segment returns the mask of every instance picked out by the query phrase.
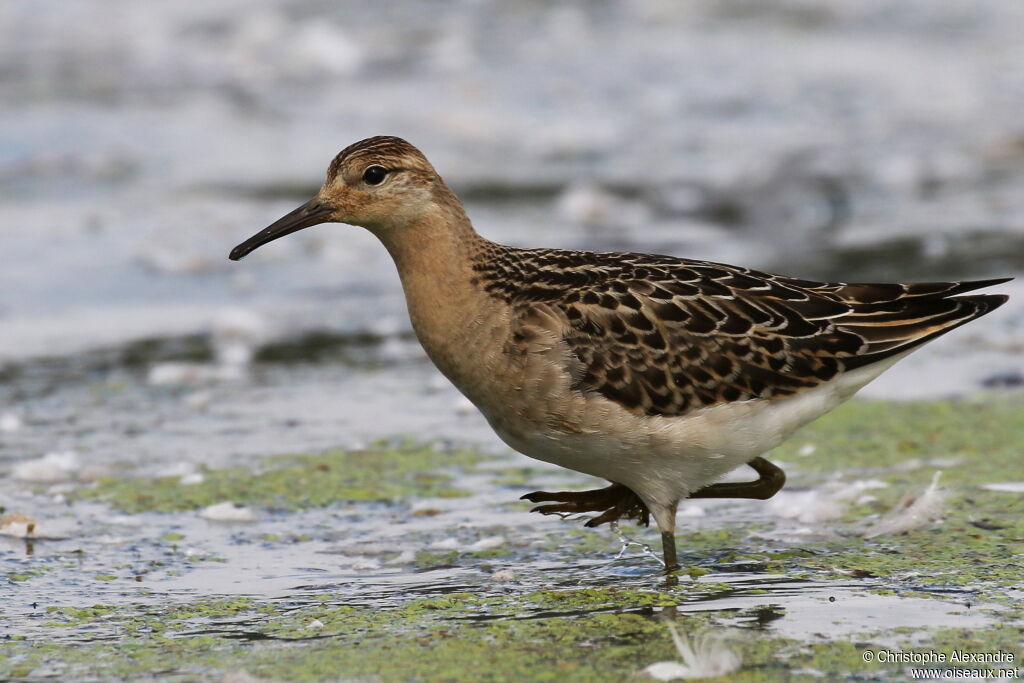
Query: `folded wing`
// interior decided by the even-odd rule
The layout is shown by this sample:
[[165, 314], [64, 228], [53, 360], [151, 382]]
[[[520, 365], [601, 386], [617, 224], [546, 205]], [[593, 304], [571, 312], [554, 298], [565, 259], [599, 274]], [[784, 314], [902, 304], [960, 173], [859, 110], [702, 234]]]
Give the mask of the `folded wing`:
[[857, 284], [809, 282], [720, 264], [637, 254], [594, 254], [531, 249], [495, 287], [528, 318], [527, 308], [542, 306], [563, 320], [562, 336], [571, 353], [570, 368], [577, 390], [600, 394], [639, 414], [675, 416], [725, 402], [788, 397], [832, 380], [840, 374], [900, 354], [995, 309], [1007, 299], [1004, 295], [958, 295], [1006, 281], [1002, 279], [968, 282], [893, 284]]

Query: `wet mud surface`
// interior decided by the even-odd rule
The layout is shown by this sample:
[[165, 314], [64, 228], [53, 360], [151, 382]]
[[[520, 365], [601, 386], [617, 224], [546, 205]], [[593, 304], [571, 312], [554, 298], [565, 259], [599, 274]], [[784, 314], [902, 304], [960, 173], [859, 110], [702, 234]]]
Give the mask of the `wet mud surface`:
[[[36, 524], [27, 538], [3, 537], [5, 613], [0, 621], [5, 675], [26, 678], [217, 677], [242, 670], [269, 680], [314, 680], [375, 676], [385, 679], [501, 679], [552, 672], [579, 681], [598, 675], [626, 678], [655, 662], [674, 658], [666, 619], [696, 643], [712, 639], [740, 659], [740, 681], [805, 674], [841, 676], [867, 671], [880, 680], [900, 680], [908, 674], [902, 665], [863, 666], [865, 648], [1000, 647], [1019, 652], [1024, 605], [1021, 577], [1024, 508], [1018, 462], [1024, 431], [1020, 401], [939, 403], [854, 402], [815, 424], [774, 455], [790, 474], [789, 486], [772, 501], [695, 501], [682, 506], [679, 537], [683, 569], [672, 583], [643, 544], [657, 546], [656, 532], [631, 526], [585, 530], [580, 520], [532, 517], [518, 496], [533, 489], [582, 488], [599, 482], [515, 456], [441, 442], [425, 445], [409, 440], [313, 454], [251, 458], [245, 466], [218, 468], [188, 461], [172, 475], [120, 460], [98, 474], [68, 467], [69, 483], [4, 482], [5, 501]], [[921, 500], [940, 469], [939, 500], [901, 528], [890, 523]], [[14, 470], [17, 477], [54, 474], [39, 464]]]
[[[843, 407], [771, 454], [790, 474], [787, 488], [771, 501], [698, 501], [681, 506], [678, 540], [684, 567], [672, 585], [643, 545], [658, 546], [655, 532], [625, 524], [620, 532], [529, 513], [522, 493], [602, 484], [508, 452], [473, 408], [433, 369], [412, 337], [397, 277], [384, 249], [361, 229], [328, 224], [274, 243], [238, 264], [227, 261], [229, 248], [310, 197], [336, 151], [365, 135], [398, 134], [421, 147], [462, 198], [482, 235], [515, 245], [654, 252], [735, 263], [801, 277], [848, 281], [1010, 277], [1024, 272], [1024, 78], [1020, 2], [747, 2], [542, 4], [457, 2], [375, 4], [186, 1], [163, 6], [12, 0], [0, 8], [0, 652], [0, 678], [19, 680], [628, 680], [656, 662], [684, 662], [687, 673], [741, 680], [905, 680], [909, 664], [864, 660], [865, 650], [1011, 651], [1020, 669], [1024, 620], [1024, 422], [1024, 284], [1000, 285], [1012, 298], [1002, 309], [910, 355]], [[693, 657], [680, 655], [668, 625], [676, 627]]]

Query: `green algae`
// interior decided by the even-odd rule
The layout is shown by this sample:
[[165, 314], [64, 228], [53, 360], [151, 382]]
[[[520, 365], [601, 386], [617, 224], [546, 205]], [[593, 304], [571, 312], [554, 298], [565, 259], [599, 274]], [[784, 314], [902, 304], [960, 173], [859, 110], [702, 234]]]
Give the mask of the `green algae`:
[[[1004, 398], [1001, 402], [898, 403], [854, 401], [802, 430], [793, 440], [776, 450], [770, 458], [785, 465], [791, 487], [814, 486], [827, 482], [875, 479], [889, 486], [871, 490], [874, 501], [850, 505], [837, 522], [826, 525], [839, 533], [828, 539], [801, 541], [799, 547], [782, 541], [774, 548], [764, 542], [760, 532], [773, 529], [770, 520], [739, 524], [727, 519], [724, 526], [707, 526], [694, 530], [682, 519], [676, 531], [681, 562], [692, 566], [685, 573], [695, 576], [736, 562], [756, 571], [804, 579], [849, 578], [884, 581], [891, 594], [948, 599], [951, 593], [962, 593], [965, 599], [1000, 603], [1008, 607], [1018, 607], [1022, 600], [1006, 590], [1024, 586], [1024, 496], [981, 489], [982, 484], [1019, 479], [1024, 467], [1024, 404]], [[856, 534], [866, 519], [887, 516], [904, 496], [921, 494], [939, 468], [946, 497], [943, 522], [896, 535], [867, 539]], [[534, 544], [537, 549], [584, 555], [606, 554], [617, 551], [617, 542], [605, 535], [568, 523], [543, 543]], [[627, 536], [657, 545], [650, 532], [623, 524]], [[816, 447], [810, 457], [798, 454], [809, 443]]]
[[3, 575], [8, 581], [18, 583], [28, 581], [33, 578], [42, 576], [53, 568], [45, 565], [37, 565], [35, 566], [27, 567], [18, 571], [9, 572]]
[[[1024, 586], [1021, 569], [1024, 561], [1024, 502], [1019, 498], [1002, 501], [997, 493], [983, 496], [968, 492], [951, 495], [947, 507], [947, 518], [942, 524], [883, 539], [867, 539], [852, 537], [809, 545], [818, 551], [817, 555], [790, 558], [780, 564], [787, 572], [800, 568], [894, 579], [906, 575], [905, 582], [924, 593], [944, 597], [949, 588], [967, 590], [987, 600], [1003, 600], [1005, 593], [1000, 589]], [[1002, 522], [1002, 528], [984, 531], [971, 525], [970, 520], [979, 513]]]
[[455, 565], [459, 558], [459, 551], [452, 550], [443, 552], [427, 551], [420, 551], [416, 553], [414, 560], [415, 566], [421, 569], [427, 569], [451, 566]]
[[452, 485], [453, 477], [446, 470], [472, 465], [484, 457], [480, 452], [468, 449], [449, 450], [403, 445], [395, 447], [380, 446], [364, 450], [343, 451], [269, 458], [256, 468], [237, 468], [203, 471], [203, 482], [183, 486], [178, 477], [138, 478], [109, 478], [99, 481], [94, 487], [78, 489], [74, 496], [105, 501], [126, 512], [160, 511], [165, 512], [192, 510], [225, 501], [249, 506], [282, 510], [293, 510], [328, 506], [341, 501], [372, 501], [387, 502], [412, 496], [431, 497], [459, 497], [469, 493]]
[[[1002, 481], [1020, 474], [1024, 466], [1024, 399], [1000, 396], [991, 400], [970, 402], [902, 403], [858, 400], [850, 402], [804, 428], [789, 441], [772, 452], [772, 457], [796, 466], [802, 472], [851, 472], [863, 475], [898, 474], [910, 483], [927, 483], [934, 468], [944, 470], [945, 483], [960, 486]], [[917, 459], [942, 459], [942, 466], [909, 471], [900, 468]], [[815, 446], [813, 455], [802, 457], [797, 454], [807, 444]]]
[[[947, 491], [944, 523], [874, 540], [847, 534], [836, 540], [805, 544], [806, 554], [794, 554], [789, 550], [763, 556], [773, 570], [791, 572], [802, 569], [878, 577], [908, 576], [913, 588], [923, 589], [923, 594], [943, 595], [952, 587], [970, 590], [989, 600], [1007, 600], [1003, 589], [1024, 586], [1021, 569], [1024, 558], [1024, 497], [982, 489], [979, 485], [1019, 479], [1024, 467], [1024, 405], [1004, 398], [998, 403], [892, 403], [856, 401], [817, 421], [772, 455], [785, 462], [792, 479], [802, 482], [819, 482], [824, 473], [878, 479], [891, 486], [872, 490], [876, 501], [850, 507], [841, 521], [852, 523], [871, 515], [886, 515], [906, 493], [922, 493], [936, 470], [942, 470], [941, 484]], [[815, 444], [814, 454], [805, 458], [795, 455], [804, 444]]]
[[0, 661], [0, 675], [26, 678], [43, 669], [59, 676], [130, 680], [153, 674], [183, 680], [241, 669], [272, 681], [315, 681], [344, 679], [477, 681], [482, 680], [624, 680], [656, 661], [679, 660], [663, 622], [670, 618], [683, 634], [699, 640], [704, 633], [725, 633], [725, 645], [740, 656], [743, 666], [729, 677], [738, 681], [801, 680], [810, 670], [831, 678], [868, 674], [878, 680], [900, 680], [905, 672], [903, 664], [864, 663], [864, 650], [886, 648], [1019, 652], [1023, 630], [1019, 624], [976, 629], [879, 630], [850, 641], [799, 641], [749, 629], [722, 629], [722, 616], [713, 612], [675, 615], [672, 607], [684, 599], [685, 588], [639, 590], [615, 587], [533, 591], [486, 596], [465, 592], [408, 600], [405, 604], [379, 609], [333, 603], [329, 594], [300, 604], [260, 602], [249, 597], [165, 606], [101, 606], [49, 609], [47, 628], [101, 627], [109, 636], [66, 649], [42, 637], [12, 641]]
[[[154, 605], [102, 605], [48, 610], [36, 634], [14, 636], [0, 654], [0, 679], [38, 676], [132, 680], [157, 676], [171, 680], [217, 679], [222, 672], [242, 670], [269, 680], [308, 681], [349, 679], [449, 681], [508, 680], [627, 680], [652, 662], [677, 659], [661, 611], [700, 600], [704, 611], [672, 617], [680, 630], [691, 637], [728, 628], [727, 645], [742, 658], [742, 666], [727, 679], [745, 681], [860, 679], [906, 680], [908, 665], [863, 661], [866, 649], [1004, 651], [1017, 653], [1018, 668], [1024, 635], [1021, 565], [1024, 561], [1024, 496], [981, 489], [982, 484], [1019, 479], [1024, 449], [1024, 407], [1005, 400], [1002, 404], [959, 403], [913, 404], [854, 402], [810, 426], [771, 456], [784, 464], [793, 486], [813, 486], [828, 480], [880, 479], [890, 486], [870, 491], [877, 499], [851, 506], [836, 525], [839, 537], [769, 547], [761, 536], [769, 521], [690, 529], [683, 521], [677, 534], [684, 565], [680, 585], [667, 588], [653, 573], [649, 588], [614, 586], [481, 588], [405, 599], [373, 607], [322, 593], [279, 600], [248, 598]], [[879, 628], [839, 640], [781, 638], [768, 627], [735, 628], [737, 610], [716, 607], [716, 599], [735, 593], [735, 587], [714, 581], [728, 563], [741, 563], [751, 572], [833, 581], [883, 601], [908, 596], [999, 604], [998, 623], [982, 628]], [[326, 477], [366, 465], [341, 453], [324, 471], [316, 466], [325, 455], [269, 459], [256, 474], [240, 471], [206, 472], [204, 499], [164, 501], [190, 491], [172, 480], [150, 500], [137, 501], [111, 481], [87, 492], [125, 509], [185, 510], [239, 496], [238, 503], [289, 510], [329, 504], [342, 496], [328, 485], [305, 492], [283, 490], [307, 478]], [[610, 533], [551, 519], [540, 542], [488, 551], [420, 551], [406, 567], [478, 566], [487, 555], [504, 555], [504, 566], [550, 554], [567, 563], [584, 556], [612, 557], [620, 545]], [[894, 536], [868, 540], [851, 534], [862, 517], [887, 513], [907, 493], [921, 492], [938, 468], [949, 491], [944, 522]], [[399, 493], [350, 500], [388, 500], [453, 485], [452, 480], [425, 484], [414, 475], [447, 467], [474, 468], [482, 456], [414, 451], [407, 468], [390, 463], [356, 477], [367, 491], [379, 492], [394, 484]], [[550, 471], [521, 467], [494, 472], [504, 485], [550, 476]], [[755, 586], [743, 591], [784, 614], [786, 597]], [[254, 540], [270, 543], [292, 542], [288, 537], [267, 533]], [[515, 529], [495, 528], [478, 531], [514, 539]], [[252, 484], [283, 471], [286, 484]], [[654, 534], [624, 525], [624, 532], [641, 540]], [[167, 545], [184, 539], [171, 531], [160, 538]], [[812, 456], [797, 455], [806, 443], [816, 447]], [[404, 447], [383, 451], [394, 461]]]
[[[681, 560], [692, 567], [687, 571], [692, 577], [737, 562], [755, 571], [804, 579], [869, 579], [886, 583], [883, 588], [865, 585], [865, 590], [883, 590], [891, 594], [948, 599], [958, 593], [962, 600], [992, 602], [1017, 610], [1023, 605], [1019, 592], [1024, 585], [1024, 496], [981, 489], [982, 484], [1019, 479], [1024, 465], [1024, 404], [1004, 398], [1001, 402], [892, 403], [856, 401], [819, 420], [772, 454], [772, 459], [784, 463], [792, 486], [813, 486], [828, 481], [880, 480], [889, 486], [871, 490], [874, 500], [849, 506], [842, 518], [828, 526], [839, 532], [833, 538], [767, 547], [760, 534], [772, 525], [761, 522], [691, 530], [682, 521], [676, 531]], [[938, 468], [946, 495], [943, 521], [897, 535], [868, 539], [856, 534], [866, 518], [886, 516], [904, 496], [921, 494]], [[592, 555], [616, 551], [614, 539], [568, 524], [563, 531], [553, 532], [549, 542], [534, 545], [539, 549]], [[626, 534], [642, 541], [651, 534], [623, 525]], [[798, 455], [808, 443], [816, 447], [811, 456]]]

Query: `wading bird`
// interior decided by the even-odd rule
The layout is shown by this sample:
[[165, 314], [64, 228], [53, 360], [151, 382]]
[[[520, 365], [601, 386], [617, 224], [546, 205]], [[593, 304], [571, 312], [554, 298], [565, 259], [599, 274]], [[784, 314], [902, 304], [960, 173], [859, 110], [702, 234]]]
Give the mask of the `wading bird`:
[[[784, 472], [761, 456], [802, 426], [830, 411], [915, 348], [1000, 306], [1007, 298], [1001, 295], [960, 295], [1007, 279], [945, 283], [857, 284], [812, 282], [723, 264], [658, 255], [516, 248], [491, 242], [476, 233], [462, 205], [420, 151], [399, 137], [372, 137], [345, 148], [333, 159], [318, 195], [235, 248], [229, 258], [237, 260], [270, 241], [320, 223], [335, 222], [365, 227], [380, 239], [397, 265], [414, 331], [434, 364], [481, 412], [506, 444], [528, 456], [609, 480], [609, 487], [585, 492], [536, 492], [524, 496], [543, 514], [595, 512], [588, 527], [629, 517], [646, 524], [652, 515], [661, 532], [666, 570], [678, 567], [674, 536], [677, 504], [684, 498], [771, 498], [785, 483]], [[727, 472], [747, 463], [760, 475], [756, 482], [714, 483]]]

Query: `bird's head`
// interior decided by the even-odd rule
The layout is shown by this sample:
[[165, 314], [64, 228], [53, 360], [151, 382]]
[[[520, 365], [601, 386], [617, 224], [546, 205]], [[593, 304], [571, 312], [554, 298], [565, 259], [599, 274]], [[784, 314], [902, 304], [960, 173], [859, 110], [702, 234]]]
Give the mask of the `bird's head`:
[[383, 237], [386, 232], [399, 230], [457, 200], [421, 152], [403, 139], [389, 136], [379, 136], [362, 140], [342, 150], [331, 162], [323, 185], [315, 197], [234, 248], [228, 258], [239, 260], [262, 245], [302, 229], [326, 222], [336, 222], [362, 226]]

